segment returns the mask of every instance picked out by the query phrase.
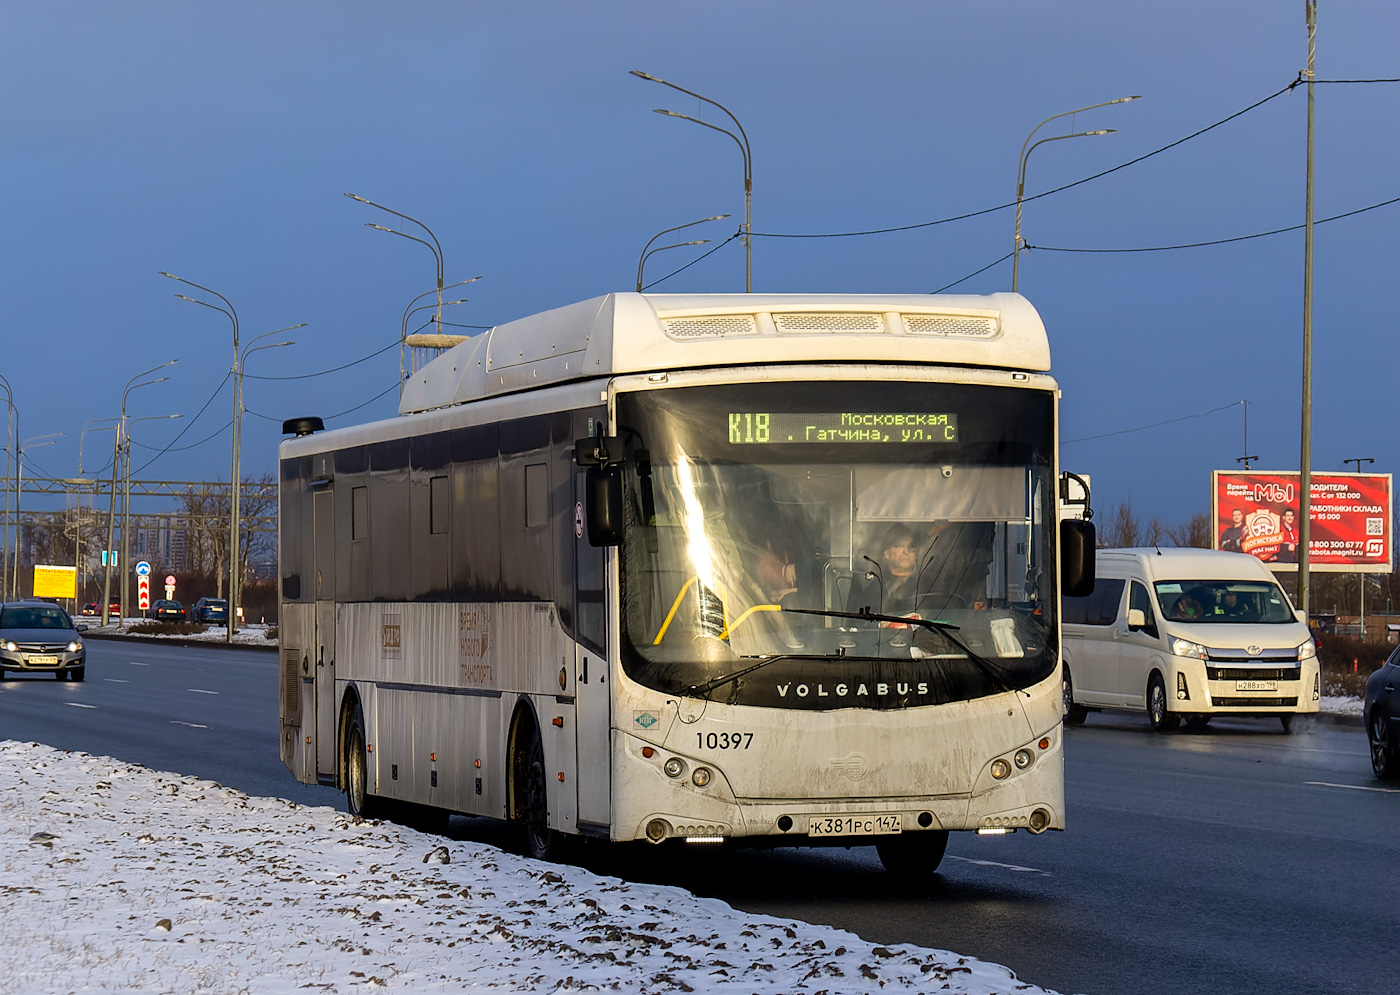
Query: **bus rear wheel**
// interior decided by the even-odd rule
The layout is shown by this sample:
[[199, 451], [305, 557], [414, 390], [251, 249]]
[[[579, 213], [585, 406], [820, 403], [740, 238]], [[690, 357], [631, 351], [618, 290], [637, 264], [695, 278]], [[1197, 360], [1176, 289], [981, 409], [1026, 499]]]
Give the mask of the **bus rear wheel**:
[[936, 873], [945, 854], [949, 838], [948, 830], [910, 832], [887, 836], [876, 842], [877, 853], [886, 871], [893, 875], [908, 880], [929, 879]]
[[381, 800], [368, 792], [368, 757], [362, 710], [357, 702], [350, 715], [345, 738], [345, 787], [348, 809], [351, 815], [367, 819], [383, 818]]

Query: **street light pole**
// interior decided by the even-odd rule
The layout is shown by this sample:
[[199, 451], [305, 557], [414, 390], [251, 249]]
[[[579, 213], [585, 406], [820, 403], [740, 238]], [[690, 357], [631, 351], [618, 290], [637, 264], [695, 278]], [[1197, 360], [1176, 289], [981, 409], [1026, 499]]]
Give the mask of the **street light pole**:
[[[179, 360], [172, 360], [135, 376], [127, 382], [122, 395], [121, 414], [116, 427], [113, 457], [113, 470], [109, 500], [109, 518], [107, 538], [104, 550], [104, 578], [102, 604], [102, 625], [107, 625], [110, 616], [111, 576], [115, 558], [113, 549], [115, 526], [116, 498], [119, 477], [122, 446], [125, 433], [127, 396], [132, 390], [168, 380], [166, 376], [138, 383], [142, 378], [174, 364]], [[124, 600], [121, 605], [123, 622], [128, 607]]]
[[1305, 248], [1303, 294], [1303, 332], [1300, 473], [1300, 508], [1298, 572], [1298, 587], [1300, 607], [1307, 619], [1310, 608], [1309, 583], [1310, 553], [1310, 509], [1312, 426], [1312, 285], [1314, 242], [1314, 71], [1316, 23], [1316, 0], [1306, 0], [1306, 23], [1308, 32], [1307, 99], [1305, 193]]
[[751, 213], [752, 169], [751, 147], [744, 128], [735, 115], [724, 106], [710, 98], [639, 70], [630, 70], [630, 74], [649, 81], [656, 82], [716, 107], [730, 119], [738, 130], [738, 134], [691, 116], [664, 109], [654, 109], [655, 113], [683, 119], [725, 134], [734, 139], [739, 146], [743, 157], [745, 200], [744, 236], [741, 240], [745, 248], [746, 262], [746, 293], [752, 293], [751, 239], [752, 235]]
[[[231, 645], [237, 628], [236, 621], [243, 579], [241, 548], [240, 506], [241, 488], [241, 447], [236, 446], [234, 450], [231, 508], [230, 576], [229, 605], [226, 641]], [[238, 413], [237, 422], [241, 424], [243, 370], [248, 356], [259, 350], [293, 345], [292, 340], [258, 346], [253, 344], [267, 337], [306, 326], [306, 322], [258, 335], [253, 338], [238, 359], [235, 369], [235, 396]]]
[[[721, 214], [663, 230], [652, 237], [646, 244], [639, 259], [636, 287], [638, 293], [643, 292], [643, 272], [645, 261], [648, 256], [651, 245], [663, 235], [699, 224], [731, 217], [729, 214]], [[679, 243], [675, 245], [661, 247], [654, 251], [691, 245], [708, 243], [709, 239], [693, 242]]]
[[65, 431], [31, 437], [16, 447], [16, 487], [15, 510], [15, 556], [14, 583], [12, 589], [12, 597], [18, 600], [20, 587], [18, 578], [22, 548], [22, 520], [20, 514], [20, 504], [22, 493], [22, 460], [24, 449], [31, 448], [28, 444], [39, 439], [48, 439], [49, 441], [38, 443], [39, 446], [54, 444], [58, 437], [66, 436]]
[[7, 414], [7, 429], [5, 446], [6, 460], [5, 487], [5, 516], [3, 524], [3, 553], [0, 562], [0, 599], [7, 597], [9, 592], [10, 512], [11, 503], [12, 463], [14, 459], [15, 443], [18, 437], [18, 422], [17, 411], [13, 403], [13, 393], [7, 379], [0, 374], [0, 385], [6, 392]]
[[1129, 102], [1141, 99], [1139, 95], [1133, 95], [1075, 109], [1050, 116], [1033, 128], [1023, 144], [1018, 164], [1015, 228], [1015, 241], [1013, 255], [1013, 268], [1012, 291], [1016, 293], [1018, 281], [1019, 250], [1022, 244], [1020, 232], [1021, 227], [1022, 204], [1024, 197], [1024, 174], [1026, 161], [1030, 153], [1036, 146], [1045, 142], [1067, 138], [1093, 136], [1114, 133], [1114, 129], [1094, 131], [1056, 136], [1043, 140], [1032, 145], [1031, 140], [1039, 129], [1051, 121], [1102, 107]]

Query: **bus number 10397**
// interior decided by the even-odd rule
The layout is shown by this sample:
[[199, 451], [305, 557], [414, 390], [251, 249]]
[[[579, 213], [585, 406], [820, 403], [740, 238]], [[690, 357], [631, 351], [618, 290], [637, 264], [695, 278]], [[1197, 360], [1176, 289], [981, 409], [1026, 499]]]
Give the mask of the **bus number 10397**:
[[750, 746], [755, 735], [751, 732], [725, 732], [696, 733], [697, 739], [697, 748], [704, 749], [734, 750], [739, 749], [747, 750]]

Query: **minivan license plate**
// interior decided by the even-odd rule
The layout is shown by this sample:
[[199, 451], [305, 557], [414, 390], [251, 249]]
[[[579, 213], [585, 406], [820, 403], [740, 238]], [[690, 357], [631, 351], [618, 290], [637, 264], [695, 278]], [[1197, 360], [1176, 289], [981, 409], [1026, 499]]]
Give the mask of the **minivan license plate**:
[[1277, 691], [1277, 681], [1251, 680], [1238, 680], [1235, 688], [1239, 691]]
[[819, 817], [811, 817], [809, 825], [809, 835], [814, 837], [823, 836], [850, 836], [896, 834], [902, 832], [902, 816], [898, 814], [882, 814], [880, 815], [854, 815]]

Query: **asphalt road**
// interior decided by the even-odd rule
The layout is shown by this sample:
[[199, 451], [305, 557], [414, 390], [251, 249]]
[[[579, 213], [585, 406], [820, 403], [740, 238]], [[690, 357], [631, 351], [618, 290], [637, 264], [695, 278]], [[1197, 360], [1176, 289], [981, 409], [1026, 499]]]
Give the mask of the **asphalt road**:
[[[978, 837], [955, 833], [937, 882], [925, 890], [910, 889], [881, 872], [873, 849], [692, 853], [645, 845], [585, 848], [578, 861], [600, 872], [679, 885], [750, 911], [835, 925], [884, 944], [914, 943], [957, 951], [1008, 965], [1027, 981], [1069, 993], [1370, 993], [1392, 989], [1394, 868], [1400, 863], [1400, 792], [1372, 781], [1361, 727], [1299, 722], [1286, 737], [1274, 721], [1217, 721], [1205, 730], [1156, 735], [1138, 717], [1093, 715], [1086, 726], [1069, 730], [1067, 748], [1068, 831], [1040, 836]], [[85, 684], [21, 677], [0, 682], [0, 736], [97, 753], [211, 779], [243, 790], [343, 808], [343, 796], [331, 789], [295, 783], [277, 758], [276, 657], [273, 653], [131, 645], [91, 640]], [[496, 824], [457, 818], [452, 835], [507, 845], [512, 838]]]

